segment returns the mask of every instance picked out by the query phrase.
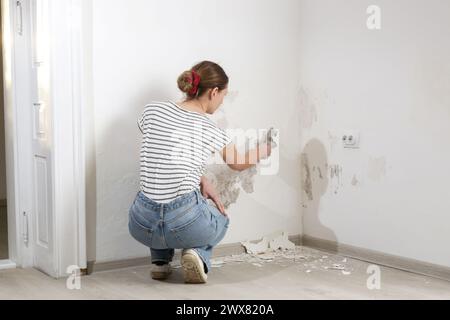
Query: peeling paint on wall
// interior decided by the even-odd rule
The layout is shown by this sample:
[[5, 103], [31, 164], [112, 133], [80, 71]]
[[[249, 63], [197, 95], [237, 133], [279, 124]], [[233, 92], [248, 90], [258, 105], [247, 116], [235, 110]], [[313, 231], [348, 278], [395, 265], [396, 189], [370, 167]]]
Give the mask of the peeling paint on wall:
[[302, 188], [306, 195], [308, 200], [313, 200], [312, 183], [311, 176], [311, 172], [309, 164], [308, 155], [304, 153], [301, 156], [301, 161], [302, 181]]
[[335, 195], [337, 193], [339, 189], [339, 188], [343, 186], [342, 179], [342, 166], [338, 165], [331, 165], [330, 168], [330, 176], [331, 184], [333, 187]]
[[319, 176], [320, 179], [324, 179], [322, 172], [320, 167], [316, 167], [318, 168]]
[[320, 179], [323, 179], [322, 171], [320, 167], [318, 166], [316, 167], [315, 165], [313, 168], [313, 172], [316, 172], [317, 169], [317, 174]]
[[244, 171], [236, 171], [231, 169], [225, 164], [208, 165], [205, 171], [205, 175], [210, 182], [211, 182], [218, 193], [223, 204], [227, 208], [232, 204], [236, 202], [239, 197], [241, 190], [243, 190], [247, 193], [254, 193], [254, 177], [257, 173], [257, 170], [255, 166]]
[[[206, 166], [204, 174], [213, 185], [215, 189], [218, 193], [223, 204], [227, 209], [231, 204], [236, 203], [242, 189], [247, 193], [254, 193], [254, 177], [258, 172], [257, 165], [243, 171], [238, 171], [231, 169], [225, 164], [211, 164]], [[272, 142], [272, 149], [277, 147], [276, 139], [278, 134], [278, 130], [268, 130], [263, 136], [258, 138], [252, 137], [246, 137], [243, 150], [240, 145], [236, 145], [236, 147], [240, 152], [244, 153], [256, 147], [258, 143], [266, 143], [268, 140]]]
[[330, 175], [331, 179], [335, 178], [335, 177], [339, 180], [341, 179], [342, 173], [342, 167], [339, 165], [334, 165], [330, 167]]
[[328, 183], [328, 165], [326, 161], [326, 151], [322, 143], [318, 139], [313, 139], [305, 145], [300, 159], [301, 169], [301, 182], [303, 197], [302, 207], [307, 207], [313, 202], [318, 201], [327, 189]]
[[378, 181], [383, 178], [386, 174], [386, 159], [383, 157], [378, 157], [380, 158], [375, 157], [371, 157], [369, 158], [368, 171], [368, 176], [371, 180], [376, 181]]
[[352, 184], [354, 186], [358, 185], [359, 181], [358, 182], [357, 178], [355, 174], [352, 179], [351, 185]]

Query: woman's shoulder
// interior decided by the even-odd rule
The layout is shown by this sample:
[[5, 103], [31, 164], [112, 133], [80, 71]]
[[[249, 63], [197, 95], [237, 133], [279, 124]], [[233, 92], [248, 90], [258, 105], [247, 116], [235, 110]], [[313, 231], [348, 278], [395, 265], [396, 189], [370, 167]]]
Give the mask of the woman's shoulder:
[[144, 106], [143, 111], [144, 114], [163, 113], [167, 113], [172, 111], [169, 102], [165, 101], [151, 101]]
[[151, 101], [145, 105], [144, 109], [151, 108], [164, 107], [168, 107], [168, 101]]

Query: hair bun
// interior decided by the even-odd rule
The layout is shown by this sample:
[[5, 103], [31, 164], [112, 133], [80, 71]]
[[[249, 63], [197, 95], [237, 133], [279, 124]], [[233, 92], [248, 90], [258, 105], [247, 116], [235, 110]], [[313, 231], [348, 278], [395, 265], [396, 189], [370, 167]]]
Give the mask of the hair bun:
[[189, 70], [184, 72], [179, 76], [177, 81], [178, 87], [182, 92], [186, 94], [188, 100], [191, 99], [202, 96], [207, 90], [217, 88], [221, 90], [225, 89], [228, 85], [228, 77], [219, 65], [210, 61], [202, 61], [194, 66]]
[[177, 84], [178, 82], [178, 87], [181, 91], [185, 93], [189, 93], [193, 88], [194, 84], [192, 71], [185, 71], [178, 77]]

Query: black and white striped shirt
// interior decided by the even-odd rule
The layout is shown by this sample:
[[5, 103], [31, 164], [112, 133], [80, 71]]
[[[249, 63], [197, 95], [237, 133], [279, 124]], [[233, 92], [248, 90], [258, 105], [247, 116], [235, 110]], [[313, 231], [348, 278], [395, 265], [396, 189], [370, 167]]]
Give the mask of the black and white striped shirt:
[[216, 126], [206, 115], [196, 112], [184, 110], [172, 101], [166, 102], [155, 102], [147, 105], [138, 120], [138, 125], [143, 135], [140, 157], [140, 190], [149, 198], [160, 203], [167, 203], [182, 195], [200, 187], [200, 180], [205, 168], [206, 160], [216, 151], [222, 150], [231, 140], [225, 131]]

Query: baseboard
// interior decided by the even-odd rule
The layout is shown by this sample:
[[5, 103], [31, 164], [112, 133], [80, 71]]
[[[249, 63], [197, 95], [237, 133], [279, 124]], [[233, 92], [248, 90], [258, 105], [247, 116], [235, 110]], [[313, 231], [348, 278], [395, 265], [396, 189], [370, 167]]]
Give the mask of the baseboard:
[[[295, 235], [288, 238], [296, 244], [333, 253], [371, 263], [423, 275], [450, 281], [450, 268], [443, 266], [428, 263], [412, 259], [387, 254], [367, 249], [356, 247], [327, 240], [312, 237], [304, 235]], [[105, 271], [133, 267], [151, 265], [150, 257], [143, 257], [141, 258], [128, 259], [97, 263], [93, 261], [88, 262], [88, 274], [95, 272]], [[245, 249], [240, 243], [218, 245], [212, 253], [214, 258], [245, 253]], [[173, 260], [180, 260], [180, 251], [177, 250]], [[257, 242], [257, 240], [251, 242]]]
[[[107, 262], [101, 262], [89, 261], [87, 264], [87, 271], [88, 275], [96, 272], [112, 270], [133, 267], [151, 265], [150, 257], [148, 256], [146, 257], [129, 259], [119, 260]], [[245, 250], [241, 243], [234, 243], [228, 244], [219, 245], [215, 247], [212, 254], [213, 258], [221, 257], [225, 256], [241, 254], [245, 252]], [[297, 245], [301, 245], [301, 235], [289, 236], [289, 240], [293, 242]], [[180, 249], [175, 252], [174, 260], [180, 260]], [[254, 243], [261, 240], [255, 240]]]
[[7, 199], [0, 199], [0, 207], [6, 207], [7, 205]]
[[11, 269], [17, 268], [16, 267], [16, 263], [10, 260], [6, 260], [8, 259], [4, 260], [0, 260], [0, 270]]
[[326, 251], [331, 253], [335, 253], [344, 256], [383, 266], [391, 267], [396, 269], [437, 278], [450, 281], [450, 268], [421, 261], [388, 254], [372, 250], [357, 247], [336, 242], [303, 235], [301, 238], [301, 242], [303, 246], [309, 247]]

